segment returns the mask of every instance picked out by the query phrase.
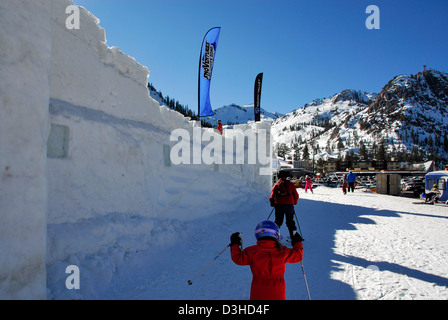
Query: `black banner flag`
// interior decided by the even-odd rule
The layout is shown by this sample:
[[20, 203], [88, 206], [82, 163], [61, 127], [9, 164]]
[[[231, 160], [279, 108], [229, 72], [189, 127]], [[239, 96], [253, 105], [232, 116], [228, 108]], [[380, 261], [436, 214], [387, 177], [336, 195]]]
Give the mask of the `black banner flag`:
[[263, 73], [259, 73], [256, 78], [254, 88], [254, 106], [255, 122], [260, 121], [261, 103], [261, 95], [262, 83]]

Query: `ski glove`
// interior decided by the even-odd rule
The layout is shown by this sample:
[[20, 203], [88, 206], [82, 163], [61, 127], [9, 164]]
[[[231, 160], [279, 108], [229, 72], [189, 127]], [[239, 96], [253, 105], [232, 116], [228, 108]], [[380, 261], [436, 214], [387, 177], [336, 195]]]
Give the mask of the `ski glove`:
[[242, 246], [242, 239], [241, 234], [240, 232], [236, 232], [231, 235], [230, 240], [231, 241], [230, 245], [239, 244], [237, 245]]
[[292, 245], [296, 244], [295, 243], [304, 241], [303, 237], [297, 232], [294, 232], [294, 234], [291, 240]]

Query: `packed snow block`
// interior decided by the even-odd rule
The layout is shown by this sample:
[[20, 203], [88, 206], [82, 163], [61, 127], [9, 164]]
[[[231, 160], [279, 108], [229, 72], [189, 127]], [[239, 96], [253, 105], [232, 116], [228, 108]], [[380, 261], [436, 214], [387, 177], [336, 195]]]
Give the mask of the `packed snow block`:
[[[78, 7], [80, 12], [79, 29], [72, 29], [75, 30], [82, 30], [82, 32], [76, 33], [76, 37], [82, 38], [82, 41], [86, 43], [93, 48], [97, 48], [94, 50], [100, 51], [102, 47], [106, 42], [105, 30], [98, 25], [100, 20], [83, 7]], [[71, 20], [70, 18], [71, 12], [67, 14], [67, 8], [73, 5], [73, 0], [52, 0], [52, 14], [53, 26], [57, 25], [68, 30], [67, 26], [67, 22]], [[57, 37], [57, 34], [52, 35]]]
[[147, 82], [149, 74], [149, 70], [145, 67], [137, 63], [135, 59], [125, 54], [117, 47], [112, 47], [108, 48], [103, 46], [103, 51], [101, 55], [102, 62], [108, 66], [112, 66], [117, 71], [119, 75], [134, 80], [138, 84], [143, 84], [144, 87], [147, 88]]
[[190, 118], [186, 118], [180, 113], [176, 111], [170, 109], [165, 106], [161, 105], [159, 110], [161, 118], [161, 122], [163, 125], [164, 130], [165, 130], [170, 133], [174, 130], [176, 129], [183, 128], [188, 128], [192, 126], [189, 122]]
[[[113, 212], [133, 213], [140, 212], [144, 215], [152, 215], [151, 203], [155, 202], [158, 185], [158, 177], [163, 174], [164, 163], [163, 146], [163, 141], [169, 141], [166, 133], [142, 122], [131, 121], [115, 117], [103, 112], [70, 104], [66, 102], [52, 99], [50, 107], [52, 122], [65, 126], [70, 129], [69, 143], [70, 148], [67, 158], [48, 158], [49, 212], [49, 219], [52, 223], [75, 222], [80, 219], [90, 219], [98, 215], [103, 215]], [[71, 208], [68, 213], [66, 208]], [[75, 202], [76, 206], [72, 208]]]
[[79, 6], [80, 18], [79, 29], [67, 29], [66, 20], [69, 16], [65, 11], [67, 7], [73, 3], [69, 0], [54, 1], [52, 30], [53, 42], [53, 61], [51, 97], [77, 105], [103, 111], [117, 117], [130, 120], [147, 122], [156, 126], [163, 127], [158, 103], [149, 96], [149, 91], [147, 87], [149, 72], [147, 68], [137, 63], [135, 59], [123, 53], [119, 48], [107, 46], [105, 32], [98, 24], [99, 20], [83, 8]]
[[170, 167], [172, 165], [171, 163], [170, 150], [171, 152], [170, 145], [166, 144], [163, 145], [164, 163], [166, 167]]
[[48, 106], [50, 86], [51, 54], [51, 0], [16, 0], [0, 2], [0, 109], [2, 113], [0, 120], [0, 276], [0, 299], [46, 299], [46, 234], [47, 212], [46, 143], [49, 130]]
[[[262, 191], [269, 192], [272, 187], [272, 182], [271, 178], [272, 170], [272, 149], [271, 124], [258, 122], [252, 123], [236, 125], [230, 130], [226, 129], [224, 134], [226, 139], [234, 139], [240, 142], [235, 143], [234, 155], [235, 159], [245, 159], [241, 165], [241, 174], [245, 180], [259, 185]], [[237, 146], [242, 144], [242, 146]]]
[[69, 142], [69, 128], [66, 126], [54, 124], [51, 124], [50, 132], [47, 143], [47, 156], [54, 158], [66, 158], [68, 154]]

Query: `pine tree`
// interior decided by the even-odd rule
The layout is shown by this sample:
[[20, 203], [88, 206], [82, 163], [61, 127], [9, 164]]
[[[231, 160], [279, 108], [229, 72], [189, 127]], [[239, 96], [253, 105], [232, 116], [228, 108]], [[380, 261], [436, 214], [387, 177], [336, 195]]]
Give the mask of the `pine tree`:
[[300, 148], [298, 143], [294, 143], [292, 146], [292, 149], [294, 152], [293, 160], [298, 161], [296, 160], [300, 160]]
[[339, 137], [338, 140], [337, 147], [339, 151], [342, 151], [344, 148], [344, 144], [341, 137]]
[[360, 142], [359, 152], [359, 156], [360, 156], [362, 160], [367, 160], [368, 158], [367, 148], [366, 147], [363, 141]]
[[302, 151], [302, 159], [307, 160], [309, 160], [310, 156], [308, 146], [306, 143]]
[[290, 148], [284, 143], [278, 145], [277, 152], [278, 157], [285, 158], [286, 158], [286, 154], [290, 152]]

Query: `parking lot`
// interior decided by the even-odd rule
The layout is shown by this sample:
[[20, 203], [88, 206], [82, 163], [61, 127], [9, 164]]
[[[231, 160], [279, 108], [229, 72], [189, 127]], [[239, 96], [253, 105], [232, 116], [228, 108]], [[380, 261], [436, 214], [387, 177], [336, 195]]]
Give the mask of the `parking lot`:
[[416, 198], [420, 197], [421, 194], [425, 192], [425, 179], [424, 177], [414, 176], [409, 176], [411, 177], [406, 177], [401, 180], [401, 184], [403, 195]]

